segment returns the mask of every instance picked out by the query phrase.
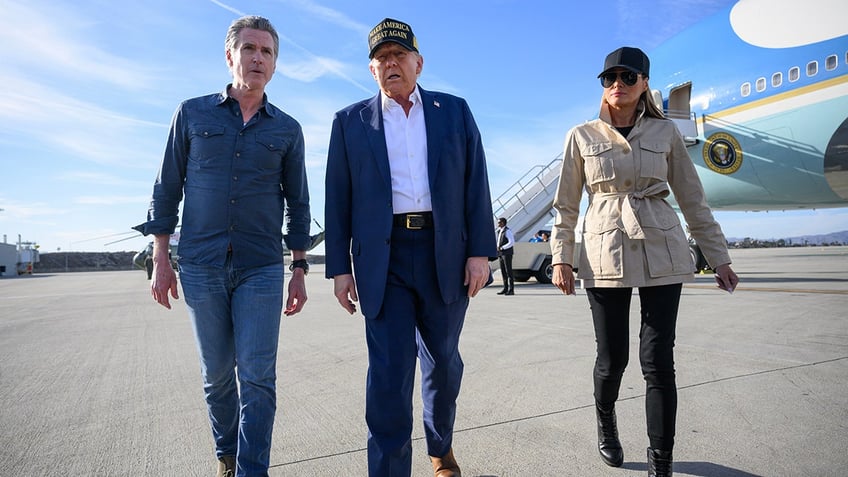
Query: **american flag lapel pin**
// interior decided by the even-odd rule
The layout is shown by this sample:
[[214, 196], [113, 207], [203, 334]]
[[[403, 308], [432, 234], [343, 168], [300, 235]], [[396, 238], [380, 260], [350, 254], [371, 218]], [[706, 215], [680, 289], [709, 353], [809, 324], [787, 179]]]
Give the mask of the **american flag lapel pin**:
[[436, 108], [440, 108], [440, 103], [437, 101], [435, 99], [433, 103]]

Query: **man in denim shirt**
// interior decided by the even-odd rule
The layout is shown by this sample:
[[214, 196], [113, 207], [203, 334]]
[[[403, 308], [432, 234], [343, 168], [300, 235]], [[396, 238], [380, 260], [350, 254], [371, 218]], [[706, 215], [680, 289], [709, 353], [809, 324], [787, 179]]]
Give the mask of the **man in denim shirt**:
[[295, 120], [268, 102], [264, 91], [274, 72], [279, 49], [278, 35], [268, 19], [250, 16], [237, 19], [227, 31], [225, 56], [234, 79], [224, 92], [187, 100], [179, 106], [173, 118], [162, 165], [155, 183], [147, 221], [137, 227], [142, 233], [155, 235], [152, 295], [157, 302], [170, 309], [169, 297], [178, 298], [176, 275], [168, 261], [169, 236], [176, 230], [179, 202], [185, 198], [180, 241], [180, 277], [199, 352], [205, 394], [216, 450], [219, 476], [266, 476], [269, 465], [272, 430], [276, 405], [275, 372], [284, 278], [282, 236], [283, 218], [287, 223], [286, 245], [292, 250], [292, 271], [284, 314], [298, 314], [307, 299], [304, 277], [309, 268], [305, 259], [309, 241], [310, 214], [302, 129]]

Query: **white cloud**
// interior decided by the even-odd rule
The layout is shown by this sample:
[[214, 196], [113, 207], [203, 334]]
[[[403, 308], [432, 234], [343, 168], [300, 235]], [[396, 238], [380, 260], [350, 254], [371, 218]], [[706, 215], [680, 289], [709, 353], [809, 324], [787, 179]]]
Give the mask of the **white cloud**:
[[217, 5], [231, 12], [240, 17], [245, 15], [246, 14], [237, 9], [228, 5], [217, 0], [210, 0], [213, 4]]
[[308, 0], [280, 0], [283, 4], [297, 8], [310, 14], [328, 23], [351, 30], [359, 35], [364, 37], [369, 32], [371, 27], [356, 21], [352, 19], [340, 11], [329, 8]]
[[154, 145], [146, 142], [144, 132], [149, 133], [153, 131], [158, 139], [164, 136], [156, 130], [166, 131], [167, 124], [151, 122], [103, 108], [95, 104], [80, 100], [41, 84], [28, 81], [22, 77], [0, 73], [0, 84], [5, 85], [0, 90], [0, 119], [5, 124], [3, 134], [21, 133], [33, 136], [38, 141], [32, 144], [44, 149], [50, 147], [57, 148], [64, 152], [69, 152], [81, 159], [102, 164], [129, 164], [147, 157], [145, 150], [160, 152], [161, 144]]
[[[286, 76], [299, 81], [310, 82], [326, 74], [330, 74], [343, 80], [363, 91], [370, 92], [369, 89], [345, 73], [346, 68], [342, 62], [319, 56], [292, 39], [277, 31], [280, 42], [289, 44], [306, 56], [306, 60], [298, 61], [293, 61], [288, 64], [283, 62], [282, 66], [278, 65], [278, 69]], [[330, 19], [335, 23], [350, 27], [359, 28], [356, 24], [340, 13], [308, 2], [294, 2], [293, 5], [299, 6], [314, 14], [318, 14], [323, 19]], [[217, 0], [210, 0], [211, 2], [240, 16], [245, 15], [236, 9]]]
[[306, 62], [316, 62], [329, 73], [347, 82], [361, 90], [370, 93], [373, 91], [371, 90], [354, 79], [344, 71], [350, 69], [342, 62], [328, 59], [317, 55], [284, 35], [279, 35], [280, 40], [290, 44], [307, 56]]
[[111, 196], [102, 195], [98, 196], [81, 196], [74, 199], [74, 203], [84, 205], [107, 205], [130, 204], [136, 205], [140, 204], [144, 204], [150, 201], [150, 194], [146, 195], [124, 196], [111, 195]]
[[[65, 183], [70, 182], [89, 185], [92, 184], [107, 185], [111, 187], [140, 187], [146, 189], [151, 188], [152, 180], [150, 177], [145, 177], [145, 180], [131, 180], [112, 174], [97, 172], [74, 171], [58, 175], [55, 179]], [[149, 200], [149, 196], [143, 200]]]
[[336, 60], [329, 58], [317, 56], [308, 60], [294, 61], [289, 61], [281, 60], [278, 64], [277, 72], [282, 74], [287, 77], [298, 81], [310, 83], [326, 75], [336, 75], [345, 68], [344, 64]]
[[0, 206], [3, 210], [0, 214], [0, 221], [29, 220], [40, 217], [47, 217], [61, 215], [68, 213], [68, 209], [52, 207], [50, 204], [44, 202], [24, 203], [13, 201], [0, 197]]
[[89, 29], [91, 21], [81, 17], [74, 11], [54, 3], [46, 7], [50, 12], [43, 12], [36, 6], [4, 1], [4, 26], [0, 31], [0, 43], [3, 47], [0, 51], [0, 61], [6, 67], [14, 65], [25, 73], [27, 78], [36, 78], [45, 73], [59, 74], [63, 77], [86, 81], [89, 87], [94, 83], [106, 83], [122, 88], [136, 91], [146, 89], [154, 78], [151, 70], [127, 59], [111, 54], [89, 42]]
[[638, 7], [630, 0], [617, 0], [614, 9], [618, 18], [611, 23], [619, 25], [614, 31], [615, 38], [632, 46], [640, 47], [649, 50], [700, 20], [735, 2], [735, 0], [660, 0], [654, 9], [647, 9]]

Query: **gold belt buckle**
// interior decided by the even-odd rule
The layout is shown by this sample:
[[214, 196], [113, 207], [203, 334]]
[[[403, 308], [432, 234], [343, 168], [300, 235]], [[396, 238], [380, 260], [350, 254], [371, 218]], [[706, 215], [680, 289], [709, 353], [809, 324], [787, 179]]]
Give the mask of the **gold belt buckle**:
[[419, 230], [423, 228], [425, 224], [424, 216], [415, 214], [406, 214], [406, 228], [412, 230]]

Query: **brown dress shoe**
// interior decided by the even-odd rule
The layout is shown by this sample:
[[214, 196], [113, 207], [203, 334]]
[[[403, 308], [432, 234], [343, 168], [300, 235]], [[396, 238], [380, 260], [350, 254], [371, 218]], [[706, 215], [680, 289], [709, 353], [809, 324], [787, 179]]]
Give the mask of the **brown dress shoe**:
[[236, 471], [236, 460], [234, 456], [223, 456], [218, 460], [218, 464], [217, 477], [235, 477]]
[[449, 452], [440, 458], [436, 457], [430, 456], [434, 471], [434, 477], [461, 477], [461, 471], [454, 457], [452, 449], [450, 449]]

